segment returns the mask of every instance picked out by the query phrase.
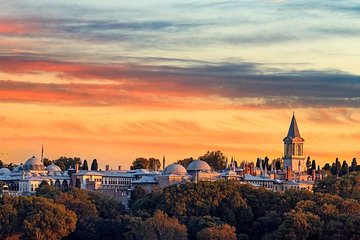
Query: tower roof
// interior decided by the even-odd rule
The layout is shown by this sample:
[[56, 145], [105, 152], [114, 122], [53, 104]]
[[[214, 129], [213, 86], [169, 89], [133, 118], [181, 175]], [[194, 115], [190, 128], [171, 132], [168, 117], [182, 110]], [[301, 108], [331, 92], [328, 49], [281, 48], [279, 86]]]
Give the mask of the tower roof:
[[284, 142], [287, 138], [289, 140], [293, 140], [304, 141], [304, 140], [300, 135], [300, 133], [295, 116], [294, 112], [292, 118], [289, 129], [287, 136], [284, 138]]
[[293, 138], [291, 139], [298, 137], [300, 137], [300, 134], [298, 126], [296, 120], [294, 112], [292, 118], [291, 122], [287, 136], [288, 137]]

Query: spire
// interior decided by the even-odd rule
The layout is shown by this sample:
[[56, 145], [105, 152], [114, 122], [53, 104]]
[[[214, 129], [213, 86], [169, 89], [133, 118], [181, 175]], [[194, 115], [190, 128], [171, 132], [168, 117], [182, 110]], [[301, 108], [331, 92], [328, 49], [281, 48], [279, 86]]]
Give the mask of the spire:
[[287, 136], [288, 137], [290, 137], [292, 139], [296, 137], [299, 137], [300, 139], [300, 134], [296, 120], [294, 112], [293, 113], [293, 114], [291, 122]]

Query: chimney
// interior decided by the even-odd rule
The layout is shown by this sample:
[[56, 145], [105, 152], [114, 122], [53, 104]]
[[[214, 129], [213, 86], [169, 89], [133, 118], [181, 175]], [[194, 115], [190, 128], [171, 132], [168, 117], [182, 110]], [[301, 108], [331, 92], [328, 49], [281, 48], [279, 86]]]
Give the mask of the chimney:
[[311, 175], [312, 177], [312, 181], [315, 181], [316, 179], [316, 173], [315, 169], [312, 169], [312, 175]]
[[276, 169], [273, 173], [274, 175], [274, 179], [276, 179]]
[[110, 166], [108, 165], [105, 166], [105, 171], [109, 171], [110, 170]]
[[119, 165], [118, 168], [119, 171], [121, 171], [121, 165]]
[[165, 154], [163, 157], [163, 171], [165, 169], [166, 165]]
[[291, 177], [291, 172], [289, 167], [287, 167], [286, 172], [286, 180], [289, 181], [290, 181]]
[[78, 173], [79, 171], [79, 163], [75, 163], [75, 173]]

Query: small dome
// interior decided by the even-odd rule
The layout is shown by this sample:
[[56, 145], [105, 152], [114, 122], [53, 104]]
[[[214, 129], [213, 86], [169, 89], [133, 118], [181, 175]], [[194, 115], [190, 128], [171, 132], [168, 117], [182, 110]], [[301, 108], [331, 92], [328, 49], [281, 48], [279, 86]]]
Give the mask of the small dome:
[[173, 163], [175, 164], [171, 164], [166, 167], [164, 171], [165, 174], [169, 174], [182, 175], [186, 175], [187, 173], [186, 169], [181, 165], [179, 164]]
[[53, 163], [50, 164], [52, 165], [47, 166], [46, 169], [48, 171], [57, 172], [61, 172], [62, 171], [61, 168]]
[[192, 161], [187, 168], [188, 171], [198, 171], [211, 172], [212, 170], [209, 164], [204, 161], [200, 160], [194, 160], [196, 161]]
[[1, 168], [0, 171], [1, 176], [2, 175], [6, 175], [10, 173], [11, 171], [7, 168]]
[[25, 170], [44, 170], [44, 166], [41, 160], [38, 159], [34, 156], [32, 157], [25, 162], [24, 167]]

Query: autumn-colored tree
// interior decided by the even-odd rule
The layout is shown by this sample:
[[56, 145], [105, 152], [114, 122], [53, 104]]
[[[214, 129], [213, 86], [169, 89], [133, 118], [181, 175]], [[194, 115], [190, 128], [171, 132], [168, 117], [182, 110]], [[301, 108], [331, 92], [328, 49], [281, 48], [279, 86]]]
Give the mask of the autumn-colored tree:
[[170, 218], [164, 213], [160, 211], [156, 211], [153, 217], [149, 218], [141, 225], [140, 230], [138, 234], [142, 239], [147, 240], [166, 240], [170, 239], [175, 240], [183, 240], [187, 239], [187, 230], [185, 225], [180, 224], [176, 218]]
[[224, 224], [224, 225], [205, 228], [196, 234], [198, 240], [234, 240], [238, 239], [236, 237], [235, 228], [227, 224]]

